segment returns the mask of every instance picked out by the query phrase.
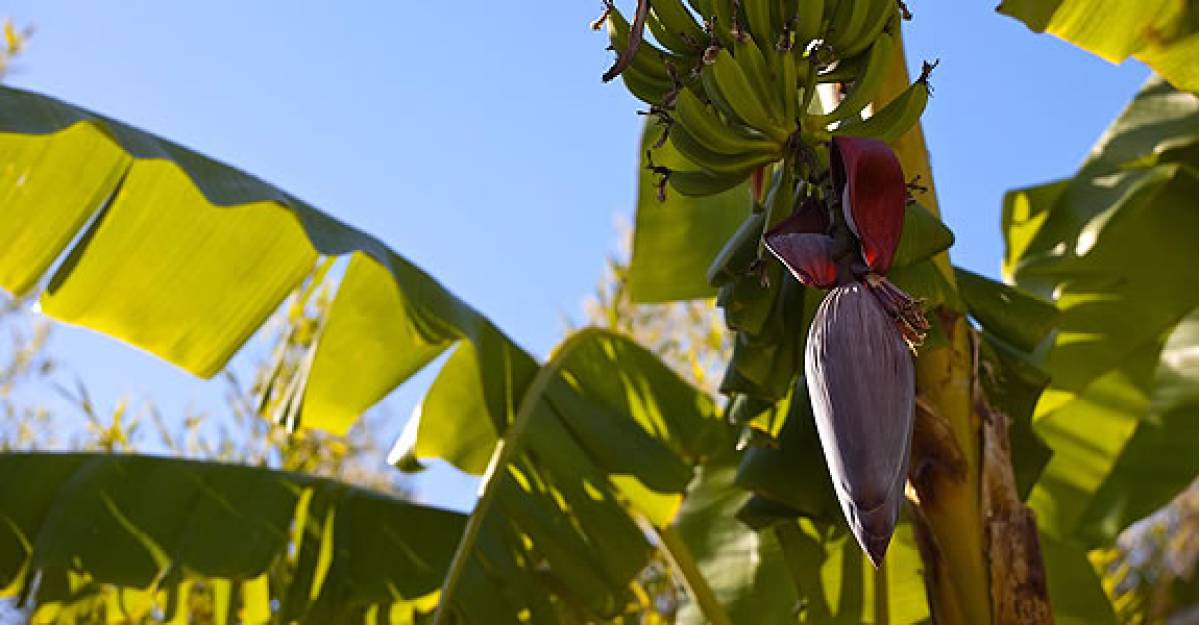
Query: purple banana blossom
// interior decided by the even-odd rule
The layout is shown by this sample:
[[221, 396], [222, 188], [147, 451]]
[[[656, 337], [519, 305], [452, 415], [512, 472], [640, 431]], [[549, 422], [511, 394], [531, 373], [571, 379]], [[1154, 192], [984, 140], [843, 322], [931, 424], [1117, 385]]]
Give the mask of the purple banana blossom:
[[805, 372], [817, 428], [835, 490], [851, 530], [871, 561], [878, 567], [891, 539], [903, 500], [913, 419], [915, 385], [913, 359], [905, 342], [867, 285], [855, 281], [835, 287], [822, 301], [809, 332], [805, 358]]
[[[904, 496], [914, 413], [915, 376], [912, 356], [928, 328], [919, 304], [883, 276], [890, 268], [903, 223], [907, 192], [900, 165], [890, 148], [878, 140], [837, 137], [831, 147], [832, 178], [845, 228], [839, 231], [824, 205], [810, 199], [764, 238], [767, 249], [782, 262], [799, 282], [811, 288], [830, 289], [816, 312], [807, 340], [804, 369], [814, 416], [834, 487], [850, 529], [873, 563], [878, 567], [891, 540]], [[843, 242], [851, 238], [856, 246], [838, 248], [839, 235]]]

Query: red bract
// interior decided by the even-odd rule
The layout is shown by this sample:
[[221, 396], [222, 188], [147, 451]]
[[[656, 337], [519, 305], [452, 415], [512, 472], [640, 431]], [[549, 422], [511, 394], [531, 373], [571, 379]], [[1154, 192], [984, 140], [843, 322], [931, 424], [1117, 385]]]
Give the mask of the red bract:
[[838, 270], [832, 255], [833, 239], [825, 234], [802, 233], [779, 233], [770, 235], [766, 239], [767, 247], [789, 270], [796, 279], [805, 286], [826, 289], [836, 285]]
[[818, 202], [809, 199], [802, 204], [788, 218], [765, 235], [766, 248], [783, 263], [797, 280], [806, 286], [825, 289], [835, 286], [837, 279], [838, 269], [833, 257], [833, 239], [824, 233], [829, 225], [828, 215]]
[[885, 143], [876, 139], [852, 137], [835, 137], [832, 144], [831, 167], [834, 189], [843, 196], [843, 210], [848, 226], [860, 240], [863, 259], [873, 272], [884, 274], [889, 270], [901, 233], [907, 196], [905, 180], [900, 164], [891, 148]]

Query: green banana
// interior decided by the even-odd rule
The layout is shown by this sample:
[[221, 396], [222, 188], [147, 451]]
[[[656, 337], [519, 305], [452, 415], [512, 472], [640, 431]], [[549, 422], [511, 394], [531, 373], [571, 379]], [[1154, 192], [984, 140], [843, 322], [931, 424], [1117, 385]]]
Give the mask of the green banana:
[[821, 28], [824, 17], [825, 4], [824, 0], [798, 0], [797, 8], [795, 13], [793, 50], [803, 52], [811, 42], [821, 36]]
[[771, 6], [775, 0], [742, 0], [741, 5], [746, 16], [750, 33], [762, 51], [768, 53], [773, 50], [780, 33], [776, 31], [771, 15], [772, 11]]
[[817, 68], [810, 63], [805, 59], [805, 66], [807, 70], [804, 80], [804, 85], [801, 91], [799, 114], [802, 121], [813, 113], [813, 103], [819, 103], [819, 99], [815, 97], [817, 89], [817, 79], [818, 75]]
[[[642, 41], [633, 57], [630, 68], [636, 67], [646, 76], [662, 80], [670, 84], [670, 78], [663, 60], [672, 60], [678, 68], [686, 66], [686, 61], [659, 48], [647, 41]], [[630, 26], [626, 19], [614, 8], [608, 14], [608, 32], [613, 48], [619, 51], [627, 48]]]
[[780, 79], [778, 85], [781, 91], [783, 109], [784, 123], [793, 124], [798, 120], [797, 111], [799, 92], [799, 79], [795, 56], [786, 51], [775, 53], [779, 56], [780, 72]]
[[670, 81], [647, 75], [640, 71], [637, 67], [630, 65], [620, 75], [624, 84], [631, 94], [641, 101], [653, 106], [661, 106], [668, 95], [674, 88]]
[[831, 111], [817, 118], [817, 122], [822, 126], [848, 118], [859, 113], [874, 98], [886, 75], [891, 57], [895, 48], [894, 40], [889, 33], [885, 32], [877, 37], [871, 48], [863, 70], [855, 81], [852, 91]]
[[750, 126], [764, 133], [782, 143], [787, 139], [789, 132], [776, 121], [758, 94], [759, 90], [755, 88], [738, 63], [726, 49], [720, 49], [712, 66], [715, 83], [723, 98], [738, 116]]
[[839, 0], [832, 18], [828, 42], [836, 50], [840, 50], [856, 40], [866, 21], [867, 16], [873, 0]]
[[745, 126], [749, 126], [733, 109], [725, 99], [716, 82], [715, 72], [711, 65], [706, 65], [701, 68], [700, 83], [709, 102], [713, 104], [716, 109], [732, 123], [736, 123]]
[[733, 9], [732, 0], [711, 0], [713, 13], [711, 26], [713, 33], [717, 40], [723, 46], [727, 48], [732, 46], [734, 42], [734, 38], [732, 33], [735, 16]]
[[652, 9], [646, 20], [646, 25], [652, 34], [655, 40], [669, 50], [684, 57], [691, 59], [697, 58], [703, 52], [702, 41], [696, 45], [690, 44], [686, 39], [670, 31], [664, 26], [656, 13]]
[[705, 170], [717, 175], [738, 176], [746, 176], [755, 169], [778, 160], [780, 156], [778, 149], [728, 153], [716, 152], [706, 147], [689, 132], [687, 128], [681, 125], [675, 125], [670, 129], [669, 137], [672, 144], [687, 160]]
[[760, 50], [749, 37], [735, 42], [734, 57], [743, 73], [749, 80], [757, 95], [759, 100], [764, 103], [769, 114], [777, 122], [786, 125], [787, 119], [784, 115], [778, 101], [773, 74]]
[[762, 234], [765, 216], [763, 212], [753, 212], [726, 242], [708, 267], [706, 275], [709, 284], [714, 287], [719, 287], [733, 280], [738, 276], [747, 272], [756, 257], [759, 240]]
[[709, 110], [699, 98], [690, 91], [684, 90], [679, 95], [675, 104], [674, 113], [675, 121], [687, 129], [702, 145], [716, 153], [736, 153], [758, 151], [780, 151], [780, 146], [764, 138], [750, 136], [744, 131], [726, 124], [713, 112]]
[[[666, 31], [672, 36], [686, 42], [690, 41], [693, 43], [687, 47], [695, 53], [697, 46], [702, 50], [709, 37], [693, 18], [691, 12], [682, 4], [681, 0], [650, 0], [652, 11]], [[660, 42], [667, 45], [665, 41]]]
[[865, 121], [840, 126], [834, 131], [835, 135], [870, 137], [891, 143], [899, 139], [919, 121], [927, 104], [930, 92], [928, 77], [933, 65], [927, 63], [920, 77], [902, 93]]
[[775, 308], [775, 302], [782, 276], [781, 264], [776, 263], [767, 265], [766, 276], [769, 282], [765, 286], [756, 273], [742, 273], [729, 282], [721, 286], [718, 295], [718, 304], [723, 308], [726, 327], [734, 331], [742, 331], [755, 335], [761, 335]]
[[792, 20], [795, 16], [797, 3], [797, 0], [773, 0], [772, 5], [772, 22], [776, 30], [782, 35], [785, 31], [790, 32], [792, 28]]
[[730, 189], [743, 182], [747, 176], [716, 175], [702, 170], [674, 170], [667, 176], [667, 182], [671, 187], [685, 196], [700, 197], [714, 195]]
[[867, 49], [870, 45], [892, 20], [899, 20], [899, 7], [895, 0], [867, 0], [872, 6], [866, 22], [860, 32], [852, 41], [837, 49], [839, 56], [845, 58], [854, 56]]
[[796, 182], [786, 168], [780, 168], [772, 181], [772, 185], [766, 200], [766, 218], [764, 226], [764, 233], [774, 228], [791, 215], [796, 197]]

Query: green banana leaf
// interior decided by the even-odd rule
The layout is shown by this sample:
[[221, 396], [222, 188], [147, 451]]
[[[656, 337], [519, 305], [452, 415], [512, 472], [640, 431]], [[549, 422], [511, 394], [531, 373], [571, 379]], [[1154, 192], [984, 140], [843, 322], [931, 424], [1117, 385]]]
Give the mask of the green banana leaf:
[[185, 611], [189, 586], [203, 580], [214, 592], [214, 622], [361, 622], [369, 615], [411, 619], [413, 606], [434, 596], [466, 520], [463, 515], [414, 504], [390, 496], [311, 476], [221, 463], [127, 455], [34, 453], [5, 453], [0, 458], [0, 564], [0, 590], [35, 602], [37, 619], [70, 623], [99, 608], [107, 621], [139, 620], [156, 611], [167, 617]]
[[350, 255], [350, 262], [325, 326], [308, 362], [307, 375], [295, 388], [298, 423], [343, 433], [360, 414], [443, 351], [465, 339], [482, 370], [495, 372], [479, 390], [497, 429], [503, 426], [504, 386], [495, 382], [530, 376], [535, 364], [479, 313], [372, 236], [338, 222], [291, 195], [252, 176], [133, 127], [49, 97], [0, 86], [0, 247], [0, 287], [20, 296], [34, 290], [54, 267], [39, 303], [42, 311], [53, 318], [95, 329], [148, 351], [205, 378], [219, 371], [322, 256]]
[[1028, 352], [1033, 351], [1054, 328], [1059, 318], [1059, 311], [1052, 303], [1013, 287], [987, 278], [965, 269], [954, 267], [958, 290], [970, 313], [983, 328], [1016, 348]]
[[[751, 624], [796, 623], [799, 595], [789, 580], [788, 569], [778, 542], [770, 530], [759, 532], [738, 521], [736, 514], [750, 494], [734, 485], [738, 458], [731, 452], [703, 465], [675, 525], [695, 558], [698, 566], [734, 623]], [[705, 623], [705, 617], [695, 603], [689, 601], [680, 607], [677, 617], [679, 623]]]
[[1050, 33], [1097, 55], [1112, 63], [1119, 63], [1131, 56], [1143, 61], [1178, 89], [1195, 93], [1198, 89], [1197, 66], [1197, 2], [1193, 0], [1003, 0], [997, 8], [999, 12], [1020, 20], [1033, 31]]
[[[662, 528], [674, 519], [693, 475], [693, 465], [732, 446], [732, 432], [717, 414], [710, 398], [683, 380], [642, 347], [611, 331], [591, 328], [570, 335], [521, 394], [514, 421], [499, 447], [489, 442], [485, 449], [499, 451], [488, 465], [481, 497], [455, 563], [460, 571], [448, 576], [443, 596], [459, 620], [473, 623], [530, 619], [537, 621], [560, 619], [559, 609], [544, 599], [546, 586], [571, 615], [610, 620], [629, 604], [629, 581], [649, 563], [652, 548], [639, 522]], [[485, 417], [462, 412], [460, 420], [429, 421], [420, 414], [416, 439], [404, 439], [392, 457], [403, 466], [414, 466], [425, 456], [446, 457], [464, 448], [454, 435]]]
[[[740, 484], [747, 459], [729, 455], [705, 465], [684, 506], [676, 525], [713, 589], [735, 623], [875, 623], [873, 569], [848, 531], [836, 508], [826, 517], [799, 516], [798, 511], [748, 493]], [[920, 559], [909, 522], [901, 521], [886, 558], [888, 580], [887, 593], [890, 623], [921, 623], [929, 619]], [[682, 607], [678, 616], [680, 623], [696, 623], [704, 618], [693, 603]], [[792, 482], [806, 482], [801, 474], [793, 474]], [[822, 469], [821, 480], [828, 482], [827, 472]]]
[[398, 454], [412, 469], [421, 457], [438, 456], [469, 472], [480, 473], [526, 400], [534, 423], [515, 462], [498, 474], [496, 508], [477, 511], [483, 527], [464, 542], [463, 592], [448, 610], [470, 621], [552, 620], [565, 613], [609, 618], [626, 608], [630, 580], [648, 563], [651, 547], [637, 520], [661, 526], [672, 519], [697, 463], [725, 438], [710, 400], [630, 341], [599, 331], [585, 331], [572, 338], [570, 358], [543, 393], [526, 398], [539, 364], [469, 306], [376, 239], [341, 224], [273, 186], [152, 135], [54, 99], [0, 87], [0, 196], [8, 227], [0, 226], [0, 285], [18, 294], [32, 291], [64, 252], [39, 301], [46, 314], [121, 338], [204, 377], [218, 371], [279, 303], [326, 256], [349, 255], [349, 261], [318, 339], [295, 380], [277, 382], [291, 394], [282, 417], [290, 423], [343, 432], [358, 415], [445, 350], [456, 347], [424, 399]]
[[803, 514], [824, 524], [844, 526], [841, 506], [837, 501], [817, 431], [805, 380], [799, 378], [791, 395], [785, 400], [787, 416], [775, 444], [747, 448], [737, 468], [736, 484], [759, 497], [785, 506], [796, 515]]
[[[1036, 407], [1034, 428], [1054, 454], [1028, 498], [1045, 539], [1070, 554], [1109, 544], [1127, 525], [1157, 509], [1193, 480], [1197, 474], [1196, 325], [1197, 237], [1196, 96], [1174, 90], [1160, 79], [1151, 79], [1106, 132], [1074, 178], [1008, 194], [1003, 215], [1008, 249], [1005, 269], [1019, 287], [1054, 298], [1061, 314], [1041, 367], [1050, 377], [1049, 385]], [[1098, 585], [1089, 569], [1076, 566], [1073, 579], [1050, 575], [1052, 599], [1057, 609], [1070, 595]], [[1104, 620], [1112, 615], [1079, 613], [1077, 619]]]
[[[717, 195], [704, 197], [687, 197], [668, 186], [663, 202], [658, 199], [658, 177], [647, 168], [646, 153], [659, 139], [663, 130], [648, 120], [643, 129], [638, 158], [636, 220], [629, 274], [629, 289], [633, 301], [649, 303], [713, 297], [717, 292], [706, 280], [707, 269], [722, 247], [750, 213], [751, 205], [748, 183], [743, 183]], [[669, 141], [653, 152], [654, 164], [673, 168], [694, 169]]]

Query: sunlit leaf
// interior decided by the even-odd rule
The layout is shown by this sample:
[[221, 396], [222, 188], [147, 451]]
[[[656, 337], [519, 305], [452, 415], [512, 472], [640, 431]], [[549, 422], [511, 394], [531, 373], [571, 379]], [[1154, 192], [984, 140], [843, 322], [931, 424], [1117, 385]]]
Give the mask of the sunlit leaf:
[[[549, 597], [595, 619], [612, 618], [626, 604], [629, 582], [649, 561], [652, 549], [638, 520], [662, 527], [674, 519], [697, 463], [732, 445], [731, 432], [717, 415], [711, 399], [687, 383], [649, 352], [617, 334], [588, 328], [569, 337], [532, 383], [514, 380], [511, 433], [505, 432], [504, 449], [513, 449], [509, 462], [485, 476], [484, 494], [472, 515], [478, 517], [479, 535], [465, 538], [465, 564], [459, 580], [451, 579], [450, 608], [464, 622], [498, 621], [527, 611], [538, 619], [556, 619]], [[470, 402], [465, 407], [432, 421], [428, 407], [421, 410], [415, 436], [404, 439], [392, 458], [418, 461], [427, 456], [485, 460], [496, 441], [459, 437], [489, 420]], [[449, 361], [422, 407], [478, 382], [483, 373], [457, 352]]]
[[[629, 273], [629, 284], [633, 300], [637, 302], [657, 302], [712, 297], [716, 293], [705, 277], [708, 267], [727, 240], [750, 213], [751, 203], [747, 184], [743, 183], [717, 195], [705, 197], [687, 197], [667, 187], [665, 201], [658, 200], [658, 177], [646, 169], [645, 153], [659, 138], [662, 129], [647, 122], [640, 142], [636, 218], [632, 257]], [[656, 165], [678, 168], [686, 163], [669, 141], [652, 153]]]
[[[311, 269], [320, 255], [352, 257], [310, 362], [309, 376], [297, 386], [298, 422], [342, 433], [365, 410], [447, 348], [465, 339], [485, 367], [508, 363], [516, 347], [477, 312], [375, 238], [340, 223], [289, 194], [250, 175], [131, 126], [45, 96], [5, 87], [0, 88], [0, 216], [0, 287], [19, 294], [32, 290], [58, 257], [65, 255], [40, 302], [44, 312], [61, 320], [90, 327], [133, 344], [203, 377], [218, 371]], [[483, 390], [490, 409], [502, 411], [504, 390], [490, 381]], [[504, 424], [503, 414], [495, 414], [492, 425]], [[502, 367], [494, 377], [505, 380]]]
[[1134, 2], [1114, 0], [1003, 0], [996, 10], [1022, 21], [1033, 31], [1050, 33], [1093, 53], [1113, 63], [1120, 63], [1130, 55], [1148, 64], [1177, 88], [1195, 93], [1197, 89], [1197, 3], [1193, 0], [1141, 0]]
[[1173, 90], [1160, 80], [1151, 80], [1107, 131], [1075, 178], [1010, 196], [1004, 220], [1010, 246], [1008, 270], [1019, 286], [1053, 298], [1062, 314], [1041, 367], [1051, 379], [1036, 408], [1035, 429], [1054, 453], [1028, 498], [1042, 532], [1055, 611], [1074, 620], [1110, 620], [1112, 615], [1075, 599], [1096, 594], [1099, 584], [1086, 562], [1086, 549], [1107, 545], [1129, 524], [1163, 505], [1195, 478], [1197, 433], [1194, 352], [1197, 268], [1196, 97]]
[[958, 290], [970, 313], [983, 328], [1024, 351], [1033, 351], [1054, 327], [1059, 317], [1058, 309], [1051, 303], [1015, 288], [989, 279], [964, 269], [955, 267], [955, 273]]

